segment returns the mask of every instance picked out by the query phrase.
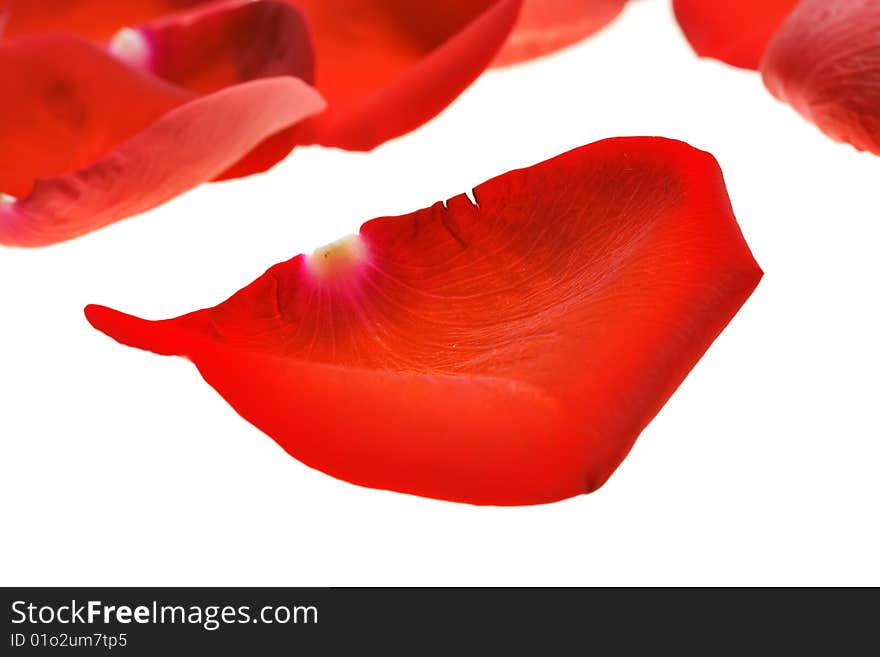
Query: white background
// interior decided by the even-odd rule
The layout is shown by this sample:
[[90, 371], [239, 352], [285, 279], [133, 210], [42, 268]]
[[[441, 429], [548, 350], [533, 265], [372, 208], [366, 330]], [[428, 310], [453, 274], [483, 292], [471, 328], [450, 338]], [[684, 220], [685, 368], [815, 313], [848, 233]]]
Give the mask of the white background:
[[[416, 132], [365, 155], [316, 148], [300, 149], [266, 176], [198, 189], [161, 208], [67, 244], [33, 251], [0, 250], [0, 575], [4, 585], [371, 585], [880, 584], [880, 466], [878, 274], [880, 270], [880, 159], [831, 142], [764, 91], [758, 75], [695, 59], [675, 25], [666, 1], [634, 2], [610, 28], [577, 47], [527, 66], [488, 73], [440, 117]], [[408, 212], [470, 188], [488, 178], [598, 139], [618, 135], [660, 135], [679, 138], [717, 155], [742, 229], [766, 275], [755, 294], [637, 443], [628, 459], [600, 492], [552, 505], [522, 508], [478, 508], [359, 488], [304, 467], [237, 415], [200, 377], [188, 362], [124, 348], [90, 328], [81, 312], [92, 301], [156, 319], [216, 304], [277, 262], [343, 236], [374, 216]]]

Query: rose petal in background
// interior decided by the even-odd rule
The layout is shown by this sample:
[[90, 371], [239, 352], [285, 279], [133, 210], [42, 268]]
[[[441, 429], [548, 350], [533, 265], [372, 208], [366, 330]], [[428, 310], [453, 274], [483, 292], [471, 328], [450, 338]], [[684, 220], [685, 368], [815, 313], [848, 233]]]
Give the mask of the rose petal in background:
[[718, 165], [711, 156], [678, 142], [656, 138], [623, 138], [583, 147], [531, 168], [505, 174], [474, 189], [475, 204], [463, 195], [406, 216], [366, 222], [358, 235], [278, 265], [218, 307], [163, 321], [146, 321], [99, 306], [86, 308], [87, 319], [97, 328], [123, 344], [192, 360], [206, 380], [243, 416], [304, 463], [356, 484], [463, 502], [505, 505], [544, 503], [596, 490], [621, 462], [638, 436], [757, 285], [761, 274], [736, 224]]
[[575, 2], [568, 0], [525, 0], [521, 14], [512, 34], [494, 63], [498, 66], [510, 65], [545, 55], [576, 43], [603, 28], [619, 14], [626, 4], [627, 0], [582, 0]]
[[[268, 77], [290, 75], [313, 85], [315, 64], [312, 41], [303, 14], [289, 3], [271, 0], [232, 0], [213, 4], [159, 19], [146, 25], [121, 30], [112, 41], [111, 50], [116, 56], [143, 70], [176, 84], [201, 93], [213, 91], [244, 81]], [[214, 179], [220, 180], [248, 176], [267, 170], [289, 154], [297, 142], [296, 131], [289, 129], [274, 135]]]
[[416, 3], [399, 0], [287, 0], [287, 14], [278, 6], [281, 2], [261, 2], [258, 9], [245, 2], [221, 2], [170, 15], [139, 28], [134, 23], [203, 3], [185, 1], [182, 8], [169, 0], [137, 1], [126, 11], [110, 0], [78, 0], [50, 20], [39, 19], [55, 6], [47, 0], [31, 5], [15, 1], [12, 12], [13, 33], [42, 29], [67, 29], [91, 36], [98, 32], [104, 38], [107, 25], [128, 26], [113, 42], [112, 51], [126, 61], [196, 91], [213, 90], [244, 76], [275, 74], [280, 70], [313, 82], [328, 103], [328, 110], [297, 128], [280, 132], [217, 178], [224, 179], [248, 175], [267, 169], [298, 144], [318, 144], [355, 150], [368, 150], [419, 127], [447, 106], [488, 67], [510, 35], [517, 20], [523, 0], [428, 0]]
[[213, 0], [0, 0], [0, 13], [5, 9], [10, 17], [4, 35], [9, 37], [48, 32], [75, 34], [94, 41], [103, 43], [109, 39], [123, 26], [143, 23], [163, 15], [202, 4], [208, 4]]
[[880, 3], [875, 0], [803, 0], [785, 21], [768, 48], [761, 65], [765, 85], [779, 99], [790, 104], [802, 115], [833, 139], [851, 144], [858, 149], [880, 154]]
[[137, 27], [126, 28], [117, 34], [111, 45], [111, 52], [132, 64], [177, 85], [202, 93], [206, 93], [248, 80], [287, 75], [296, 77], [310, 84], [314, 82], [314, 56], [311, 41], [303, 15], [287, 2], [268, 0], [233, 0], [215, 3], [187, 12], [180, 12]]
[[509, 36], [518, 17], [522, 0], [427, 0], [420, 2], [377, 0], [301, 0], [293, 3], [304, 11], [314, 39], [316, 54], [316, 86], [328, 103], [328, 111], [297, 128], [297, 141], [356, 150], [369, 150], [388, 140], [413, 130], [438, 114], [487, 68]]
[[20, 198], [29, 194], [36, 179], [56, 176], [88, 165], [132, 135], [146, 128], [158, 117], [192, 98], [193, 94], [148, 76], [141, 75], [109, 56], [101, 49], [75, 37], [52, 35], [0, 41], [0, 86], [4, 93], [4, 102], [0, 103], [0, 159], [0, 191]]
[[38, 246], [69, 239], [157, 205], [221, 173], [268, 136], [322, 110], [323, 103], [316, 91], [293, 77], [270, 78], [237, 85], [202, 97], [139, 72], [110, 56], [103, 49], [72, 36], [48, 35], [0, 41], [0, 83], [11, 101], [0, 104], [0, 140], [4, 144], [0, 174], [0, 192], [19, 198], [0, 202], [0, 245]]
[[797, 4], [799, 0], [674, 0], [673, 4], [676, 17], [687, 39], [698, 55], [717, 59], [737, 67], [757, 70], [763, 54], [770, 40], [785, 18]]

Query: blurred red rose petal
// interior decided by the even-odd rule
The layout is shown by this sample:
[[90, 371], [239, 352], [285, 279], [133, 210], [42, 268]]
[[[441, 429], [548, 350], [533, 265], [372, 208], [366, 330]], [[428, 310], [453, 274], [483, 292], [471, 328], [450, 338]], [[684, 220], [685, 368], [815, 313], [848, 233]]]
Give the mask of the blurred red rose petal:
[[383, 0], [303, 0], [292, 2], [304, 11], [313, 34], [316, 54], [316, 86], [328, 103], [328, 111], [298, 127], [296, 141], [355, 150], [369, 150], [388, 140], [413, 130], [435, 116], [472, 83], [491, 63], [509, 36], [518, 16], [522, 0], [427, 0], [419, 3]]
[[[111, 52], [135, 66], [176, 84], [203, 93], [220, 89], [244, 81], [274, 76], [291, 75], [313, 85], [315, 63], [311, 38], [302, 13], [286, 2], [269, 0], [232, 0], [178, 13], [139, 27], [122, 29], [112, 41]], [[247, 176], [267, 170], [289, 154], [296, 144], [295, 131], [285, 130], [267, 140], [218, 176], [217, 180]]]
[[0, 42], [0, 87], [4, 92], [4, 102], [0, 104], [0, 159], [0, 191], [19, 197], [29, 194], [36, 179], [54, 176], [86, 166], [132, 135], [144, 129], [159, 116], [192, 98], [193, 94], [151, 77], [142, 75], [110, 57], [99, 48], [73, 37], [56, 35], [32, 37]]
[[792, 105], [795, 109], [833, 139], [851, 144], [858, 149], [880, 154], [880, 2], [872, 0], [803, 0], [782, 26], [768, 48], [761, 69], [766, 86], [777, 98]]
[[[261, 11], [242, 6], [233, 20], [226, 1], [163, 18], [151, 25], [126, 29], [115, 38], [112, 50], [123, 59], [196, 91], [213, 89], [247, 73], [265, 75], [268, 69], [280, 67], [264, 57], [276, 53], [298, 64], [285, 72], [310, 81], [314, 63], [314, 85], [327, 100], [328, 110], [299, 126], [279, 133], [217, 178], [222, 179], [248, 175], [266, 169], [288, 153], [296, 144], [317, 144], [354, 150], [368, 150], [417, 128], [443, 110], [489, 66], [507, 40], [519, 16], [523, 0], [428, 0], [416, 3], [397, 0], [284, 0], [291, 14], [281, 21], [278, 7]], [[182, 8], [171, 2], [135, 2], [128, 12], [108, 0], [80, 0], [45, 24], [88, 33], [83, 25], [137, 23], [138, 16], [153, 17]], [[37, 17], [51, 8], [47, 0], [39, 0], [33, 7], [15, 2], [11, 22], [17, 31], [42, 29]], [[301, 10], [314, 46], [314, 62], [305, 58], [312, 53], [299, 16]], [[242, 13], [253, 12], [253, 20], [243, 20]]]
[[303, 15], [291, 5], [282, 1], [264, 0], [253, 2], [249, 0], [233, 0], [216, 3], [187, 12], [178, 13], [138, 27], [123, 29], [113, 40], [110, 51], [134, 65], [168, 81], [201, 93], [212, 92], [237, 83], [262, 78], [289, 75], [314, 83], [314, 56], [310, 37]]
[[202, 97], [126, 66], [97, 47], [73, 37], [54, 35], [16, 39], [0, 43], [0, 81], [14, 102], [0, 103], [0, 139], [5, 146], [1, 155], [6, 164], [0, 168], [0, 191], [20, 199], [0, 201], [0, 245], [38, 246], [69, 239], [157, 205], [219, 174], [268, 136], [322, 109], [323, 102], [315, 91], [293, 77], [269, 78], [242, 84]]
[[272, 267], [266, 274], [219, 306], [170, 320], [147, 321], [94, 305], [85, 310], [91, 324], [124, 344], [192, 360], [205, 378], [238, 412], [306, 464], [356, 484], [463, 502], [506, 505], [544, 503], [596, 490], [620, 463], [637, 437], [756, 286], [761, 274], [736, 224], [716, 160], [682, 143], [654, 137], [605, 140], [485, 183], [474, 190], [476, 205], [463, 195], [403, 217], [378, 219], [364, 224], [359, 235]]
[[619, 14], [626, 4], [628, 0], [582, 0], [576, 3], [569, 0], [525, 0], [521, 14], [513, 33], [494, 63], [498, 66], [510, 65], [545, 55], [576, 43], [603, 28]]
[[717, 59], [737, 67], [757, 70], [763, 54], [770, 40], [785, 18], [797, 4], [799, 0], [743, 0], [729, 1], [707, 0], [674, 0], [675, 15], [686, 37], [698, 55]]
[[4, 33], [8, 37], [39, 33], [64, 33], [75, 34], [99, 42], [108, 41], [122, 26], [140, 24], [166, 14], [209, 3], [214, 0], [1, 0], [0, 13], [5, 7], [10, 17]]

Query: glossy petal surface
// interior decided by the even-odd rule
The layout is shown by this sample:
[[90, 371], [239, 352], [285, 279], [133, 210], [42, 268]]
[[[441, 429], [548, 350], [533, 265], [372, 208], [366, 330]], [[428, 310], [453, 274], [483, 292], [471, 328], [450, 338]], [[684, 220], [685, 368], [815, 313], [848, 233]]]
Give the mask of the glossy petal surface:
[[703, 57], [711, 57], [741, 68], [757, 70], [763, 54], [772, 37], [785, 18], [797, 4], [799, 0], [742, 0], [730, 1], [708, 0], [674, 0], [675, 15], [686, 37], [697, 54]]
[[75, 34], [99, 42], [107, 41], [122, 27], [147, 22], [166, 14], [212, 2], [212, 0], [0, 0], [0, 13], [5, 9], [9, 16], [9, 20], [4, 35], [9, 37], [40, 33], [62, 33]]
[[549, 502], [597, 489], [620, 463], [640, 433], [752, 291], [761, 276], [734, 218], [715, 159], [682, 143], [655, 138], [625, 138], [595, 143], [531, 168], [508, 173], [474, 189], [475, 205], [464, 195], [407, 216], [377, 219], [363, 225], [360, 234], [279, 265], [219, 306], [166, 321], [147, 321], [94, 305], [85, 310], [92, 325], [124, 344], [193, 360], [204, 377], [242, 415], [303, 462], [345, 480], [369, 486], [470, 503], [511, 505]]
[[0, 191], [20, 199], [0, 201], [0, 245], [37, 246], [65, 240], [158, 205], [225, 170], [268, 136], [323, 109], [321, 98], [306, 84], [292, 77], [272, 78], [241, 84], [202, 97], [134, 70], [97, 47], [73, 37], [53, 35], [0, 42], [0, 80], [14, 102], [0, 104], [0, 140], [4, 145], [2, 156], [9, 165], [0, 167]]
[[626, 4], [627, 0], [583, 0], [576, 2], [569, 0], [525, 0], [522, 11], [513, 33], [494, 63], [501, 66], [509, 65], [545, 55], [578, 42], [604, 27], [618, 15]]
[[880, 154], [880, 3], [873, 0], [804, 0], [785, 22], [769, 46], [761, 67], [766, 86], [779, 99], [790, 104], [801, 114], [834, 139], [852, 144], [858, 149]]
[[522, 0], [428, 0], [418, 3], [401, 0], [301, 0], [293, 3], [304, 11], [313, 35], [316, 53], [316, 86], [328, 103], [328, 111], [299, 127], [296, 140], [302, 143], [315, 143], [355, 150], [367, 150], [417, 127], [441, 111], [487, 68], [509, 36], [518, 17]]

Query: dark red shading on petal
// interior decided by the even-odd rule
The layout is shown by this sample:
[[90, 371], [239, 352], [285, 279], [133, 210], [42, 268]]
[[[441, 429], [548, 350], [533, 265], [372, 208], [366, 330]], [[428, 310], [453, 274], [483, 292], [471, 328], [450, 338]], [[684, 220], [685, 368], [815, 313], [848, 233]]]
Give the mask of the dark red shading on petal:
[[525, 0], [521, 14], [513, 33], [494, 63], [498, 66], [510, 65], [545, 55], [576, 43], [601, 29], [617, 17], [626, 4], [628, 0], [581, 0], [577, 2], [570, 0]]
[[402, 0], [304, 0], [292, 2], [304, 11], [313, 34], [316, 53], [316, 86], [328, 103], [328, 111], [297, 128], [296, 141], [357, 150], [369, 150], [384, 142], [414, 129], [435, 116], [472, 83], [490, 64], [508, 37], [517, 19], [522, 0], [428, 0], [421, 2]]
[[785, 18], [797, 4], [799, 0], [674, 0], [673, 4], [676, 17], [686, 37], [698, 55], [717, 59], [737, 67], [757, 70], [763, 54], [770, 40]]
[[314, 83], [314, 56], [310, 37], [302, 13], [286, 2], [270, 0], [234, 0], [216, 3], [187, 12], [181, 12], [138, 27], [124, 29], [114, 38], [111, 49], [117, 56], [142, 69], [173, 83], [200, 93], [212, 92], [234, 84], [255, 79], [291, 75], [309, 83]]
[[0, 32], [8, 37], [40, 33], [72, 33], [101, 43], [111, 38], [122, 26], [140, 24], [169, 13], [212, 2], [214, 0], [2, 0], [0, 4], [0, 14], [5, 4], [10, 19], [4, 32]]
[[623, 138], [583, 147], [531, 168], [508, 173], [474, 189], [477, 206], [463, 195], [406, 216], [376, 219], [363, 225], [359, 235], [272, 267], [266, 274], [219, 306], [165, 321], [146, 321], [99, 306], [86, 308], [87, 319], [97, 328], [124, 344], [192, 360], [205, 378], [243, 416], [308, 465], [356, 484], [463, 502], [506, 505], [544, 503], [596, 490], [620, 463], [637, 437], [756, 286], [761, 274], [736, 224], [716, 160], [682, 143], [656, 138]]
[[858, 149], [880, 154], [880, 2], [873, 0], [803, 0], [783, 24], [768, 48], [761, 66], [765, 86], [779, 99], [790, 104], [802, 115], [833, 139], [849, 143]]
[[19, 201], [0, 200], [0, 245], [39, 246], [69, 239], [155, 206], [217, 175], [270, 135], [323, 109], [323, 102], [313, 89], [293, 77], [269, 78], [242, 84], [201, 97], [132, 69], [95, 46], [74, 37], [57, 35], [18, 39], [0, 44], [0, 81], [16, 102], [0, 104], [0, 139], [4, 164], [0, 169], [0, 191], [19, 197]]

